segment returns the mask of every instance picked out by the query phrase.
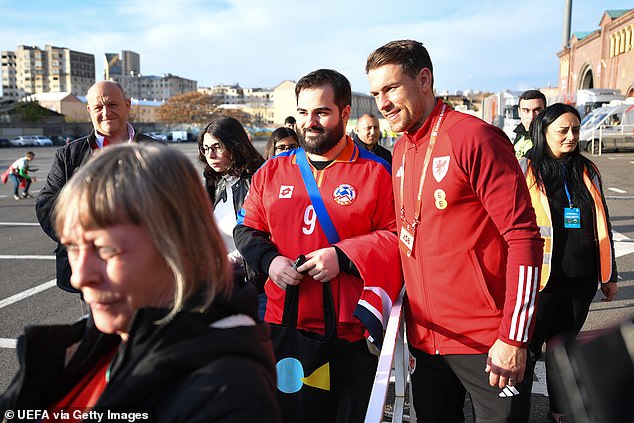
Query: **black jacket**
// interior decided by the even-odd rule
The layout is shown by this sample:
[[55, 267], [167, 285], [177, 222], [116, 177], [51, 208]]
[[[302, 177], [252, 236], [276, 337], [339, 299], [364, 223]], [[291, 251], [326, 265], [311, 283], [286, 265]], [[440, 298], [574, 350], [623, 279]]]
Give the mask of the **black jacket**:
[[520, 123], [513, 131], [516, 135], [512, 143], [513, 143], [514, 146], [522, 137], [530, 137], [530, 134], [528, 130], [527, 131], [523, 124], [524, 123]]
[[354, 133], [352, 138], [358, 146], [376, 155], [384, 160], [391, 166], [392, 162], [392, 155], [390, 151], [377, 143], [374, 145], [374, 149], [370, 150], [367, 144], [360, 140], [360, 139], [356, 133]]
[[[65, 248], [60, 243], [54, 229], [52, 219], [55, 202], [61, 190], [73, 174], [91, 158], [93, 150], [91, 146], [97, 141], [94, 131], [88, 135], [73, 141], [57, 150], [44, 186], [37, 196], [35, 207], [38, 220], [43, 230], [50, 238], [58, 243], [55, 250], [56, 258], [57, 285], [62, 289], [71, 292], [79, 292], [72, 287], [70, 283], [71, 270]], [[134, 140], [138, 142], [158, 141], [151, 137], [135, 130], [135, 136]]]
[[[112, 363], [110, 380], [93, 410], [148, 413], [148, 419], [143, 421], [166, 422], [281, 422], [276, 399], [276, 380], [273, 351], [267, 325], [263, 323], [214, 329], [210, 324], [226, 317], [238, 314], [249, 316], [253, 322], [257, 319], [257, 303], [253, 287], [247, 285], [239, 289], [230, 300], [219, 299], [204, 313], [182, 311], [166, 323], [157, 326], [156, 321], [166, 315], [167, 310], [147, 308], [138, 311], [132, 323], [128, 342], [119, 346], [119, 350]], [[85, 319], [71, 326], [41, 326], [28, 328], [18, 341], [21, 368], [6, 392], [0, 398], [0, 415], [4, 416], [4, 410], [47, 409], [65, 396], [106, 352], [119, 345], [119, 336], [102, 334]], [[63, 364], [66, 347], [81, 340], [76, 352], [65, 368]]]
[[[235, 264], [233, 269], [236, 280], [243, 280], [256, 286], [258, 293], [264, 293], [264, 285], [268, 277], [266, 273], [256, 273], [245, 260], [241, 265]], [[251, 175], [246, 175], [241, 177], [231, 186], [233, 205], [237, 215], [241, 209], [248, 192], [251, 182]], [[213, 198], [213, 205], [214, 209], [221, 200], [223, 200], [226, 193], [226, 183], [225, 179], [221, 179], [216, 185], [214, 194]], [[207, 189], [209, 194], [210, 187], [207, 184]]]
[[[249, 189], [251, 181], [251, 175], [240, 177], [231, 187], [234, 210], [238, 211], [241, 209]], [[226, 190], [226, 179], [220, 179], [216, 185], [215, 190], [213, 207], [215, 208], [220, 201], [224, 198]]]

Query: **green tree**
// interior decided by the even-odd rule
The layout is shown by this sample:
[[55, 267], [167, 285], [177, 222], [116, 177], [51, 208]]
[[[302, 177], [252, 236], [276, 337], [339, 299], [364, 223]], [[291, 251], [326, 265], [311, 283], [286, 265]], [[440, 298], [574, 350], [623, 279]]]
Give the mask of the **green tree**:
[[15, 112], [19, 120], [27, 122], [36, 122], [44, 119], [51, 114], [49, 110], [45, 108], [41, 107], [37, 101], [27, 101], [23, 102], [17, 102]]

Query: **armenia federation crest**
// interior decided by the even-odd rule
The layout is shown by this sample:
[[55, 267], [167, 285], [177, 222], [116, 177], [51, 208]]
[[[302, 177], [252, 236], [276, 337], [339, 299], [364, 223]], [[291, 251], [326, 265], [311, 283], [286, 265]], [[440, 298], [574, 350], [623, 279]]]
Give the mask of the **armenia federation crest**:
[[357, 195], [356, 190], [354, 187], [348, 184], [341, 184], [334, 190], [333, 195], [333, 200], [338, 204], [343, 206], [347, 206], [352, 204], [355, 200]]

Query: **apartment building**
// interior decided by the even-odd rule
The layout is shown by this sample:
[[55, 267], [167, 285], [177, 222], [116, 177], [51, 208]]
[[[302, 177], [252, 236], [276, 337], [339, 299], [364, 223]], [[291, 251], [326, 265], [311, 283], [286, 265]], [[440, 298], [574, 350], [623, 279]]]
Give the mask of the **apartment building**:
[[117, 76], [132, 76], [141, 74], [140, 65], [140, 55], [135, 52], [127, 50], [122, 50], [121, 55], [117, 53], [105, 53], [104, 58], [104, 80], [109, 80]]
[[274, 107], [273, 90], [269, 88], [243, 88], [245, 106], [244, 111], [250, 114], [253, 118], [254, 124], [264, 126], [272, 125], [275, 122], [274, 117]]
[[226, 84], [221, 84], [210, 87], [202, 87], [198, 88], [198, 92], [215, 97], [219, 104], [230, 105], [240, 105], [245, 104], [245, 95], [244, 91], [239, 84], [228, 85]]
[[19, 45], [15, 52], [3, 51], [1, 64], [2, 78], [2, 96], [11, 99], [18, 99], [27, 95], [45, 92], [69, 92], [75, 95], [84, 95], [88, 89], [95, 81], [95, 64], [94, 55], [71, 50], [67, 48], [48, 45], [43, 49], [33, 46]]
[[124, 89], [128, 97], [140, 100], [159, 102], [164, 101], [174, 96], [197, 90], [197, 81], [191, 80], [167, 73], [162, 76], [146, 75], [141, 75], [140, 59], [140, 55], [135, 52], [127, 50], [122, 50], [121, 54], [115, 53], [106, 53], [104, 56], [104, 79], [118, 82]]
[[140, 56], [138, 53], [127, 50], [122, 50], [122, 75], [136, 75], [141, 73], [140, 66]]
[[158, 76], [150, 75], [146, 76], [138, 74], [130, 75], [110, 75], [109, 79], [118, 82], [122, 86], [128, 97], [143, 100], [160, 101], [164, 101], [173, 96], [178, 95], [197, 90], [197, 81], [184, 78], [174, 75], [168, 73], [162, 76]]
[[278, 126], [282, 126], [286, 117], [291, 116], [297, 117], [297, 104], [295, 96], [295, 90], [296, 82], [291, 80], [284, 80], [273, 89], [274, 111], [274, 123]]
[[197, 92], [213, 96], [222, 108], [239, 110], [250, 115], [255, 125], [270, 125], [275, 122], [274, 117], [273, 89], [267, 88], [243, 88], [238, 84], [226, 85], [228, 84], [220, 84], [210, 87], [200, 87]]
[[0, 91], [0, 97], [7, 99], [17, 99], [19, 96], [19, 92], [17, 84], [17, 77], [16, 54], [12, 51], [2, 51], [1, 54], [0, 69], [2, 76], [2, 91]]

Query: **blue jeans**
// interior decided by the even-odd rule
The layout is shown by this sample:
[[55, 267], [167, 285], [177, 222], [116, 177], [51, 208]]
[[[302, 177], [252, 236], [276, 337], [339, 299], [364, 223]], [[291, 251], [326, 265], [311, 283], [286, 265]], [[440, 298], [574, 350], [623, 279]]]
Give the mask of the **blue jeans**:
[[11, 174], [10, 172], [9, 177], [13, 182], [14, 186], [14, 195], [18, 195], [19, 188], [22, 181], [23, 180], [24, 180], [26, 185], [24, 189], [23, 194], [27, 194], [31, 184], [31, 179], [27, 179], [19, 177], [19, 176], [12, 173]]

